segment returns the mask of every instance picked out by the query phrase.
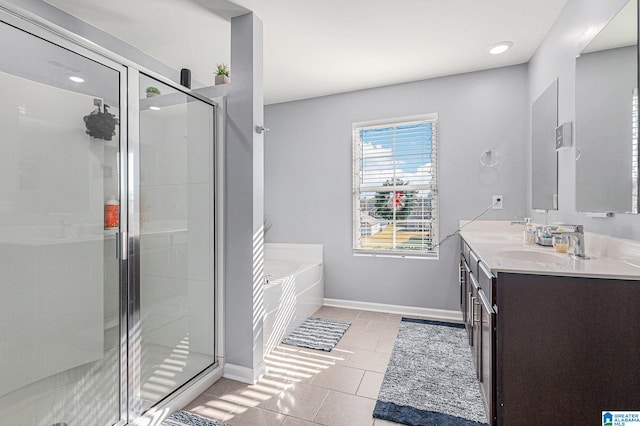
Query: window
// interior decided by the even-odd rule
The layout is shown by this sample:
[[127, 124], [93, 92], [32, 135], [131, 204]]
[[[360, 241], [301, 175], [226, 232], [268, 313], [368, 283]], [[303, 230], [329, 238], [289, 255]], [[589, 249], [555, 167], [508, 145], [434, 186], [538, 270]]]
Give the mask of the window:
[[354, 124], [353, 132], [354, 188], [353, 246], [355, 254], [371, 254], [432, 257], [437, 255], [438, 227], [437, 182], [437, 114], [372, 124]]

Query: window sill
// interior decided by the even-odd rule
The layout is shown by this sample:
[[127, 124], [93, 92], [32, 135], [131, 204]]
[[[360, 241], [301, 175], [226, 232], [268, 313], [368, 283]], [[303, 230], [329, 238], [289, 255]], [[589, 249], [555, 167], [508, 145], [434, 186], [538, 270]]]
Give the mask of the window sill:
[[359, 257], [372, 257], [395, 258], [417, 259], [430, 260], [439, 260], [439, 255], [434, 253], [435, 254], [420, 254], [402, 253], [382, 252], [378, 253], [372, 252], [368, 252], [354, 251], [352, 256]]

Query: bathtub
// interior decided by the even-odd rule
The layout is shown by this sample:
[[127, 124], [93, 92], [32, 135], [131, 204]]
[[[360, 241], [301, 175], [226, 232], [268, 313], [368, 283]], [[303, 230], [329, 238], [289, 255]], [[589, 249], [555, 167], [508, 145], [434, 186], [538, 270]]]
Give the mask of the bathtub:
[[291, 244], [265, 243], [264, 254], [264, 270], [265, 274], [264, 295], [264, 302], [265, 314], [263, 322], [263, 346], [265, 355], [278, 345], [284, 336], [294, 329], [321, 307], [324, 299], [323, 248], [322, 244]]

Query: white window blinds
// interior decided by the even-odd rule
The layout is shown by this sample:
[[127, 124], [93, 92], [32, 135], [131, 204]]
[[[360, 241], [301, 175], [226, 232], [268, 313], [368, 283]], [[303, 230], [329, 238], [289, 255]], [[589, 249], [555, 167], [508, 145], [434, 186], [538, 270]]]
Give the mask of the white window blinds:
[[379, 125], [354, 125], [353, 135], [354, 205], [353, 229], [354, 252], [362, 254], [392, 254], [408, 256], [437, 256], [438, 227], [437, 182], [437, 116], [434, 114], [422, 119]]

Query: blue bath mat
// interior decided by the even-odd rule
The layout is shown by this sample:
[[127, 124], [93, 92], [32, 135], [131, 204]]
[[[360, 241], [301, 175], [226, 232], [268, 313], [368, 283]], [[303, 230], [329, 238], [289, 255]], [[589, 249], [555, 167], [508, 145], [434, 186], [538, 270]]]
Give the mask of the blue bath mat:
[[478, 382], [475, 377], [472, 355], [468, 346], [466, 332], [463, 325], [457, 324], [403, 318], [399, 330], [372, 417], [412, 426], [432, 425], [447, 426], [477, 426], [486, 425], [486, 416]]
[[168, 417], [164, 420], [161, 426], [231, 426], [225, 423], [209, 419], [184, 411], [179, 410], [173, 413]]
[[350, 325], [349, 322], [320, 318], [315, 318], [311, 317], [306, 319], [304, 323], [282, 340], [282, 343], [296, 346], [325, 351], [331, 351], [339, 341]]

